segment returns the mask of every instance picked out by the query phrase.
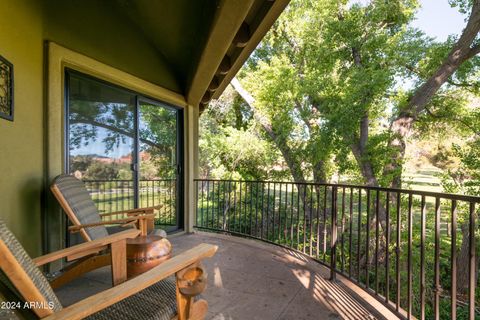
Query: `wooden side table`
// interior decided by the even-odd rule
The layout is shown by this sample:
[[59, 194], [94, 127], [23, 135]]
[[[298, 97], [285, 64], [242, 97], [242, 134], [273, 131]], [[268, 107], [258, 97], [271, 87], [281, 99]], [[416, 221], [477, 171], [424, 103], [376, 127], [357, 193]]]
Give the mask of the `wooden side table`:
[[158, 265], [171, 257], [172, 247], [169, 241], [165, 238], [154, 235], [148, 235], [146, 236], [142, 236], [132, 239], [127, 239], [126, 249], [127, 265], [127, 277], [131, 278], [143, 273]]

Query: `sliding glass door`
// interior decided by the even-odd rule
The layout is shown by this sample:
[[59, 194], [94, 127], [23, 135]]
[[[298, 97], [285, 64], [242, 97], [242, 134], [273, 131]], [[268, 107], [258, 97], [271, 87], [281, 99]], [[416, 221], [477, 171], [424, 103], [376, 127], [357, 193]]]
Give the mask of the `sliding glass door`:
[[173, 226], [177, 225], [177, 215], [178, 197], [176, 197], [181, 166], [179, 160], [180, 157], [178, 145], [179, 137], [179, 117], [178, 110], [151, 100], [144, 99], [140, 99], [138, 103], [139, 135], [139, 198], [141, 207], [158, 206], [159, 214], [157, 223], [168, 226]]
[[181, 110], [161, 102], [149, 99], [135, 93], [72, 71], [66, 71], [67, 138], [66, 166], [69, 173], [84, 181], [96, 205], [101, 213], [120, 211], [140, 207], [156, 207], [156, 225], [169, 231], [182, 227], [181, 215], [182, 169], [182, 141], [183, 115]]

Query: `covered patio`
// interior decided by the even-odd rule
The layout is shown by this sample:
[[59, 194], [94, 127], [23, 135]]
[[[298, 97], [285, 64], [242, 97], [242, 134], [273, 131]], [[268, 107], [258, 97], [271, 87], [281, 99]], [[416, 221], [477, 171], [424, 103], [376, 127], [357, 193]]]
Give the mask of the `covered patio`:
[[[457, 309], [474, 320], [477, 287], [475, 230], [479, 227], [474, 215], [480, 204], [480, 198], [456, 195], [356, 185], [283, 181], [251, 181], [199, 179], [199, 118], [211, 100], [220, 96], [287, 6], [289, 0], [131, 0], [44, 0], [0, 1], [0, 41], [2, 101], [0, 112], [0, 218], [32, 259], [93, 240], [70, 234], [72, 224], [49, 188], [59, 175], [74, 176], [83, 181], [98, 216], [145, 207], [155, 210], [152, 226], [166, 231], [174, 249], [171, 261], [196, 245], [204, 243], [219, 246], [216, 254], [203, 262], [208, 273], [208, 286], [202, 296], [208, 301], [207, 319], [366, 319], [425, 318], [427, 311], [439, 320], [441, 312], [455, 319]], [[112, 287], [111, 267], [105, 267], [86, 274], [55, 291], [62, 305], [67, 306]], [[462, 239], [470, 266], [456, 266], [457, 226], [457, 212], [465, 214], [470, 232]], [[53, 277], [70, 263], [68, 253], [59, 259], [29, 260], [39, 274]], [[457, 303], [457, 268], [467, 268], [467, 286]], [[197, 264], [197, 258], [190, 258], [168, 271], [171, 275]], [[100, 246], [88, 254], [111, 250], [109, 264], [114, 265], [112, 242]], [[121, 250], [122, 275], [126, 274], [125, 239], [120, 239]], [[108, 306], [103, 305], [92, 311], [85, 307], [77, 318], [89, 316]], [[43, 310], [36, 317], [57, 319], [52, 310]], [[130, 230], [131, 239], [148, 230], [137, 224], [138, 230]], [[201, 258], [211, 255], [218, 248], [208, 245]], [[425, 260], [425, 250], [436, 251], [430, 262]], [[449, 284], [440, 284], [440, 272], [448, 276]], [[118, 281], [123, 288], [129, 286], [126, 276]], [[430, 237], [432, 245], [426, 246], [425, 238]], [[385, 224], [379, 224], [380, 214]]]
[[[193, 234], [176, 235], [170, 238], [176, 254], [186, 250], [198, 243], [207, 243], [217, 245], [219, 249], [214, 257], [204, 261], [208, 274], [208, 288], [202, 295], [209, 303], [209, 312], [206, 319], [224, 320], [233, 319], [256, 319], [260, 320], [279, 319], [391, 319], [396, 318], [391, 312], [362, 290], [353, 285], [343, 278], [336, 282], [329, 281], [329, 270], [306, 256], [290, 250], [248, 239], [204, 232], [197, 232]], [[56, 292], [64, 305], [69, 305], [91, 295], [111, 287], [111, 277], [109, 268], [103, 268], [88, 274], [63, 287]]]

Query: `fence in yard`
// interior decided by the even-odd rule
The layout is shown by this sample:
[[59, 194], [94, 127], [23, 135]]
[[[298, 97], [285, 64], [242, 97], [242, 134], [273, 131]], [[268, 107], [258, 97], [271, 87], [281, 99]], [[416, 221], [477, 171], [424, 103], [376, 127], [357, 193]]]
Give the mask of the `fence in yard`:
[[[160, 225], [176, 225], [176, 179], [164, 179], [162, 180], [140, 180], [138, 190], [138, 207], [144, 207], [161, 206], [156, 212], [155, 224]], [[131, 209], [133, 209], [135, 201], [134, 181], [130, 180], [84, 180], [85, 185], [98, 209], [102, 213], [107, 213]]]
[[403, 318], [464, 319], [475, 319], [480, 292], [478, 288], [478, 261], [479, 247], [476, 242], [479, 197], [456, 195], [430, 192], [349, 185], [281, 182], [224, 180], [204, 180], [195, 180], [197, 201], [196, 218], [196, 228], [205, 230], [249, 237], [268, 242], [301, 252], [330, 268], [332, 280], [339, 273], [357, 284]]

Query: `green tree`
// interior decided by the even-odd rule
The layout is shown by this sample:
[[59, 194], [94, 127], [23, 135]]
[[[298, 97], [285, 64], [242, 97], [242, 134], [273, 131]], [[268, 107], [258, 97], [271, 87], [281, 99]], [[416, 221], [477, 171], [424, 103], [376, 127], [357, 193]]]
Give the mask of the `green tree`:
[[[313, 170], [314, 180], [321, 181], [327, 177], [329, 159], [335, 159], [340, 173], [352, 169], [350, 160], [354, 159], [364, 184], [400, 187], [407, 139], [414, 129], [413, 125], [422, 117], [432, 116], [432, 109], [443, 109], [448, 103], [448, 97], [471, 80], [476, 75], [478, 62], [476, 40], [480, 18], [478, 1], [469, 2], [451, 1], [465, 11], [471, 9], [467, 26], [460, 37], [451, 36], [445, 43], [437, 43], [409, 25], [418, 6], [416, 0], [372, 1], [365, 5], [337, 0], [320, 1], [293, 1], [257, 50], [240, 76], [240, 80], [255, 102], [254, 112], [264, 125], [270, 139], [276, 142], [287, 162], [291, 159], [292, 174], [297, 181], [304, 179], [297, 171], [305, 171], [304, 164], [320, 170]], [[403, 88], [398, 84], [407, 81], [414, 84], [411, 90]], [[471, 90], [479, 85], [473, 84]]]
[[104, 180], [108, 181], [117, 179], [118, 178], [120, 166], [115, 163], [105, 163], [98, 161], [93, 161], [87, 170], [84, 177], [87, 179], [96, 180]]
[[201, 116], [200, 129], [200, 167], [201, 171], [200, 176], [230, 179], [258, 180], [279, 179], [285, 178], [285, 172], [282, 168], [281, 158], [273, 145], [263, 138], [252, 118], [251, 110], [232, 88], [228, 87], [220, 99], [213, 103], [209, 107]]

